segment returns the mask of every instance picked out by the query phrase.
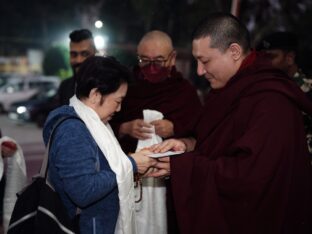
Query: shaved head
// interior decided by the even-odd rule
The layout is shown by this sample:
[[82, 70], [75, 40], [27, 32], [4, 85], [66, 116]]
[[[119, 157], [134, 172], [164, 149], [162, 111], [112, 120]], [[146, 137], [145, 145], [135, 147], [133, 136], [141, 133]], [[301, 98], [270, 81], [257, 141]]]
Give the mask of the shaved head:
[[162, 54], [166, 54], [170, 53], [173, 49], [172, 41], [168, 34], [164, 32], [156, 30], [146, 33], [140, 41], [138, 45], [137, 50], [138, 54], [142, 54], [142, 52], [146, 52], [146, 50], [150, 51], [152, 50], [157, 51], [157, 52]]

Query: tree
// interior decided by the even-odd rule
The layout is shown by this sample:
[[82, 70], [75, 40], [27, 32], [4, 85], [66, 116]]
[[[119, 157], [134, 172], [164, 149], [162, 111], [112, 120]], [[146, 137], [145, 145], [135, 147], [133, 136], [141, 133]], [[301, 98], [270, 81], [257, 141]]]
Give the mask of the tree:
[[71, 76], [71, 68], [69, 62], [69, 53], [67, 49], [61, 46], [55, 46], [50, 48], [46, 51], [45, 56], [43, 62], [43, 73], [46, 75], [57, 76], [63, 79], [68, 77]]

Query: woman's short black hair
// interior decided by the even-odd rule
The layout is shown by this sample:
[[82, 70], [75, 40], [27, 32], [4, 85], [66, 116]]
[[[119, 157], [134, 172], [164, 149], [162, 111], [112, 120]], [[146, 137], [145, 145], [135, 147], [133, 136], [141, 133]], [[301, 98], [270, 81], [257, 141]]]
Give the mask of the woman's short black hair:
[[76, 82], [76, 95], [78, 99], [84, 98], [89, 96], [90, 92], [95, 87], [100, 94], [105, 95], [115, 92], [119, 88], [122, 83], [129, 83], [131, 75], [127, 67], [121, 64], [113, 57], [91, 56], [83, 62], [75, 78]]

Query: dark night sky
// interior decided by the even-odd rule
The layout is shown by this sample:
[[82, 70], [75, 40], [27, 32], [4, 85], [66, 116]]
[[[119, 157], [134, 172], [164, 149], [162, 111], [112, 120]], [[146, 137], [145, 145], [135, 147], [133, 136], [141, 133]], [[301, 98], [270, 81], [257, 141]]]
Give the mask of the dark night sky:
[[[229, 11], [231, 4], [231, 0], [182, 0], [178, 1], [170, 0], [151, 0], [147, 1], [125, 0], [52, 0], [48, 1], [32, 0], [2, 0], [0, 4], [0, 38], [12, 41], [37, 44], [50, 43], [59, 38], [60, 35], [68, 33], [72, 29], [83, 27], [93, 27], [92, 23], [99, 18], [104, 21], [106, 33], [110, 34], [114, 41], [127, 41], [134, 42], [140, 38], [142, 32], [155, 28], [169, 32], [177, 44], [184, 44], [194, 25], [209, 12], [222, 10]], [[263, 30], [268, 30], [264, 27], [268, 25], [273, 28], [292, 29], [299, 29], [296, 25], [302, 25], [303, 22], [298, 23], [307, 13], [298, 10], [300, 5], [309, 9], [305, 11], [311, 14], [312, 4], [307, 0], [283, 0], [275, 2], [284, 2], [279, 8], [269, 0], [241, 0], [241, 7], [240, 16], [244, 22], [256, 28], [258, 34]]]
[[[172, 37], [176, 46], [183, 47], [190, 47], [190, 35], [195, 24], [208, 13], [214, 11], [230, 11], [231, 0], [144, 0], [52, 0], [48, 1], [32, 0], [1, 0], [0, 5], [0, 55], [16, 54], [21, 53], [27, 48], [47, 48], [62, 38], [63, 42], [70, 31], [77, 28], [87, 27], [94, 31], [93, 22], [97, 19], [104, 20], [104, 26], [101, 32], [109, 35], [111, 43], [136, 43], [144, 32], [153, 29], [159, 29], [168, 32]], [[307, 51], [311, 50], [312, 32], [306, 28], [312, 28], [312, 0], [241, 0], [240, 19], [251, 27], [252, 39], [255, 40], [268, 31], [277, 30], [294, 30], [302, 40], [302, 45]]]

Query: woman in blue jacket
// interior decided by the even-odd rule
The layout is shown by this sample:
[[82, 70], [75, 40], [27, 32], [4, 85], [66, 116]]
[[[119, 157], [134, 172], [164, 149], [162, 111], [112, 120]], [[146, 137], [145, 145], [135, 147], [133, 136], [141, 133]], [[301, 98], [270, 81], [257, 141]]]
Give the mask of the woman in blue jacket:
[[126, 94], [130, 75], [127, 69], [112, 58], [108, 58], [95, 56], [88, 59], [83, 63], [76, 77], [76, 93], [70, 100], [70, 105], [59, 107], [50, 113], [43, 129], [43, 136], [46, 144], [48, 140], [53, 126], [62, 116], [72, 116], [79, 117], [82, 121], [78, 119], [67, 119], [57, 128], [51, 143], [49, 155], [49, 180], [60, 195], [69, 215], [73, 218], [79, 210], [80, 214], [79, 228], [81, 233], [135, 233], [134, 214], [133, 172], [143, 173], [150, 167], [155, 165], [156, 161], [146, 155], [151, 152], [145, 150], [128, 156], [122, 151], [108, 123], [114, 113], [120, 111], [122, 101]]

